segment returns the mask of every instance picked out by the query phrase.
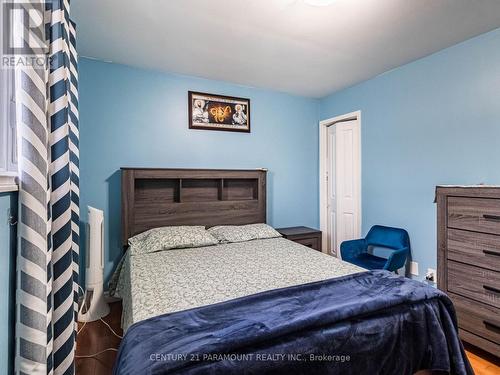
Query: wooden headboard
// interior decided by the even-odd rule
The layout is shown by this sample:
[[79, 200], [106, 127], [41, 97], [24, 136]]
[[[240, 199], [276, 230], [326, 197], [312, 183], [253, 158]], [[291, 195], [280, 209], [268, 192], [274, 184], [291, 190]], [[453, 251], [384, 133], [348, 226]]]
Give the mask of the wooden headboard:
[[121, 168], [122, 178], [122, 245], [126, 246], [129, 238], [137, 234], [153, 228], [164, 226], [189, 225], [203, 225], [207, 227], [218, 225], [237, 225], [266, 222], [266, 169], [243, 170], [181, 169], [126, 168]]

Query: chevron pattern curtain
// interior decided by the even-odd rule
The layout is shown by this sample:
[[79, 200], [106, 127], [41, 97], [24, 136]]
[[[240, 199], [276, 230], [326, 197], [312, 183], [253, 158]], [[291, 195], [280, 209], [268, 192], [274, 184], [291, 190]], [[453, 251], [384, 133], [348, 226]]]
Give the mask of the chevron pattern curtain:
[[42, 3], [45, 26], [45, 53], [34, 52], [34, 55], [47, 61], [44, 65], [16, 66], [16, 116], [18, 136], [19, 190], [19, 211], [16, 307], [16, 355], [15, 368], [16, 374], [73, 374], [76, 331], [76, 318], [78, 287], [79, 227], [79, 154], [77, 56], [75, 45], [75, 26], [69, 18], [69, 0], [49, 0]]

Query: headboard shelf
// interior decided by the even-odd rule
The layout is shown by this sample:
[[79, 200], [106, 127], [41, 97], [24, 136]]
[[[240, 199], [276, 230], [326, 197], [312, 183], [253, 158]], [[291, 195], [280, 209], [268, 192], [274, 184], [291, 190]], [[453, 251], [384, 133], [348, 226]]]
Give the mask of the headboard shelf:
[[172, 225], [203, 225], [208, 227], [216, 225], [257, 223], [266, 221], [266, 170], [262, 169], [252, 170], [226, 170], [184, 169], [122, 168], [122, 242], [125, 247], [129, 238], [139, 233], [156, 227]]

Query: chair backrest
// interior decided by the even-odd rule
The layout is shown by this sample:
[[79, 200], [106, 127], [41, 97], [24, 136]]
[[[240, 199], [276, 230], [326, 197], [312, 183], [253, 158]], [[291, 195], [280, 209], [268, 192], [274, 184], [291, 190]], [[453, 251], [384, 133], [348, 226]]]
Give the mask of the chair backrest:
[[396, 228], [376, 225], [371, 228], [366, 237], [366, 244], [369, 246], [377, 246], [384, 247], [396, 250], [408, 247], [409, 249], [410, 245], [409, 236], [406, 230], [400, 228]]

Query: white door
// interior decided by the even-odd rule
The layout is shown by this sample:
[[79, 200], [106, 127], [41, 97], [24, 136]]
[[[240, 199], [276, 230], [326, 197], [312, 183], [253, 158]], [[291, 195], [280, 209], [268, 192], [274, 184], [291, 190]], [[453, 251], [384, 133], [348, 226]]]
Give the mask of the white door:
[[359, 238], [361, 232], [360, 217], [360, 149], [359, 124], [357, 120], [351, 120], [336, 123], [328, 127], [327, 168], [327, 187], [328, 197], [327, 208], [328, 232], [327, 236], [328, 246], [328, 252], [339, 257], [340, 244], [346, 240]]

